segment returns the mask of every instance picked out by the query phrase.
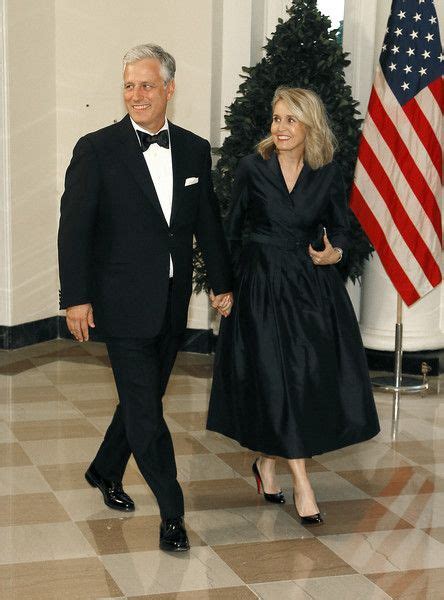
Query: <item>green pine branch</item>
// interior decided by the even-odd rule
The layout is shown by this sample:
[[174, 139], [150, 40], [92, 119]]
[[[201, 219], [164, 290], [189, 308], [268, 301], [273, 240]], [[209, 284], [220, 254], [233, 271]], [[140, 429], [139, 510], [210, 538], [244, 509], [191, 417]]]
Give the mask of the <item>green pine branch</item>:
[[[234, 173], [240, 158], [253, 152], [256, 144], [268, 134], [271, 114], [271, 102], [275, 89], [280, 85], [309, 88], [318, 93], [324, 102], [339, 145], [335, 158], [342, 170], [348, 195], [352, 185], [362, 121], [359, 117], [358, 102], [353, 99], [350, 86], [345, 83], [344, 70], [350, 63], [340, 44], [342, 30], [329, 30], [331, 23], [329, 18], [318, 11], [315, 0], [293, 0], [288, 10], [289, 18], [284, 22], [280, 18], [274, 33], [265, 45], [265, 57], [254, 67], [243, 67], [242, 82], [235, 100], [227, 109], [225, 116], [225, 127], [230, 133], [225, 139], [218, 153], [219, 159], [213, 174], [216, 193], [219, 198], [222, 216], [229, 210]], [[373, 249], [353, 213], [350, 210], [351, 232], [351, 242], [347, 258], [339, 265], [344, 279], [350, 278], [354, 282], [361, 277], [365, 263]], [[208, 291], [207, 277], [200, 249], [196, 246], [194, 256], [194, 278], [195, 292]]]

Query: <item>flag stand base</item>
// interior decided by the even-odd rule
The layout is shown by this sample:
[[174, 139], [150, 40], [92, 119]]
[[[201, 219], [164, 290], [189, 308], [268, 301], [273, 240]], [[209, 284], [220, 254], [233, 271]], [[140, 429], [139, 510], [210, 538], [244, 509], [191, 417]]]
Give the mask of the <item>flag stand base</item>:
[[402, 377], [401, 383], [400, 387], [396, 385], [396, 381], [393, 375], [389, 376], [384, 376], [372, 378], [371, 382], [374, 388], [378, 389], [379, 391], [413, 393], [424, 391], [428, 389], [428, 382], [416, 377]]
[[398, 293], [397, 300], [397, 315], [395, 331], [395, 361], [394, 376], [380, 377], [372, 379], [372, 383], [373, 387], [382, 391], [386, 391], [393, 392], [392, 419], [392, 440], [396, 441], [398, 430], [399, 419], [400, 399], [401, 393], [416, 393], [424, 391], [428, 389], [427, 375], [429, 368], [426, 363], [422, 363], [422, 368], [423, 380], [411, 378], [403, 378], [402, 373], [402, 336], [403, 332], [402, 317], [402, 299]]

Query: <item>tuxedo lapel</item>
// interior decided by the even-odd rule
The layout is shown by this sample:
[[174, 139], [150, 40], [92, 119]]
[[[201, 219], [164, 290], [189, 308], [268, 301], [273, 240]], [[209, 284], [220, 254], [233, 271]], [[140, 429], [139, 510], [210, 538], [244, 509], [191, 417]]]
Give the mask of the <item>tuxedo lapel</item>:
[[186, 147], [184, 135], [175, 125], [169, 122], [169, 126], [172, 158], [173, 180], [173, 196], [172, 203], [171, 224], [173, 223], [180, 206], [181, 193], [187, 175], [184, 157], [186, 156]]
[[147, 198], [152, 204], [167, 225], [157, 194], [153, 181], [142, 152], [133, 126], [128, 115], [120, 122], [118, 151], [121, 158], [129, 170]]

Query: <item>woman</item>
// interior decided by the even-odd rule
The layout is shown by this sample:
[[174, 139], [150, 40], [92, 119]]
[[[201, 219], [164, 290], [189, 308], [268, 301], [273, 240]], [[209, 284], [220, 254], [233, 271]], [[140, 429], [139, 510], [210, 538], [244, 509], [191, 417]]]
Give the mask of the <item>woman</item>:
[[[235, 179], [233, 205], [225, 225], [237, 275], [237, 291], [231, 316], [222, 322], [216, 354], [207, 428], [236, 439], [240, 444], [262, 454], [253, 465], [259, 493], [262, 485], [266, 500], [282, 503], [286, 501], [275, 480], [275, 456], [287, 458], [293, 479], [295, 507], [304, 524], [321, 524], [322, 519], [305, 467], [306, 458], [369, 439], [378, 433], [379, 425], [358, 325], [348, 295], [335, 265], [346, 253], [349, 226], [342, 175], [333, 158], [335, 139], [329, 127], [325, 109], [319, 97], [310, 90], [282, 87], [277, 89], [272, 102], [273, 113], [270, 135], [258, 145], [258, 153], [241, 158]], [[320, 241], [324, 249], [313, 248], [319, 230], [323, 231]], [[249, 233], [242, 243], [244, 230]]]

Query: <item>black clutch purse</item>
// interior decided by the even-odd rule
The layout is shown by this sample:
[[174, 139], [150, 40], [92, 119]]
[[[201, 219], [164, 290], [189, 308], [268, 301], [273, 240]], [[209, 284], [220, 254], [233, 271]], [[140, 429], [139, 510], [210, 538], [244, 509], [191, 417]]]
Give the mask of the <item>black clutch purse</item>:
[[315, 237], [310, 243], [313, 249], [317, 251], [322, 251], [325, 249], [324, 236], [326, 233], [326, 229], [321, 223], [317, 228]]

